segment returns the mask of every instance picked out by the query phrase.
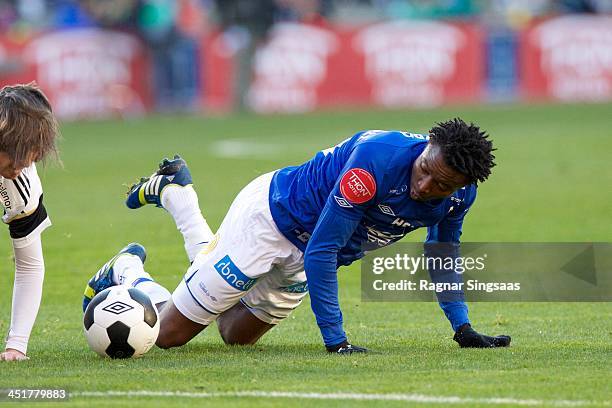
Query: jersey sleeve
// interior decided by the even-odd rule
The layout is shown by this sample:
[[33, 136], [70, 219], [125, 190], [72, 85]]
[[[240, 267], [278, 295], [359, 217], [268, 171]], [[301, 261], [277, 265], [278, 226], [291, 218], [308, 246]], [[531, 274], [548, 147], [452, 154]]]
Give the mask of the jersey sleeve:
[[35, 164], [33, 164], [22, 171], [20, 175], [14, 179], [8, 179], [4, 178], [0, 180], [0, 196], [4, 210], [2, 221], [8, 225], [10, 235], [13, 240], [15, 247], [20, 247], [27, 246], [33, 237], [37, 236], [46, 228], [51, 225], [47, 212], [43, 203], [43, 192], [41, 183], [37, 173]]
[[[460, 203], [454, 203], [449, 212], [441, 222], [429, 228], [425, 245], [425, 254], [429, 257], [449, 257], [456, 258], [460, 256], [460, 238], [462, 231], [463, 221], [476, 196], [476, 188], [471, 185]], [[463, 324], [470, 322], [468, 316], [468, 309], [464, 299], [464, 294], [462, 290], [436, 292], [440, 306], [455, 332]], [[429, 272], [433, 282], [462, 283], [462, 275], [451, 269], [440, 269], [430, 268]]]
[[325, 204], [305, 251], [304, 266], [308, 281], [312, 308], [326, 346], [333, 346], [347, 339], [342, 326], [343, 322], [338, 299], [337, 264], [338, 251], [345, 246], [359, 224], [366, 210], [377, 202], [385, 187], [385, 173], [388, 150], [379, 146], [360, 145], [353, 150], [339, 176]]

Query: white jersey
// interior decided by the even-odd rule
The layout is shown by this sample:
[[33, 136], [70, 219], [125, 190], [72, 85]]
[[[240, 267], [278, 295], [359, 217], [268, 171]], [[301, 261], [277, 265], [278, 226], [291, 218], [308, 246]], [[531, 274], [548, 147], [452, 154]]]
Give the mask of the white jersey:
[[14, 179], [7, 179], [0, 176], [0, 201], [4, 209], [3, 222], [9, 225], [10, 234], [16, 247], [27, 245], [31, 237], [39, 235], [44, 229], [51, 225], [44, 206], [42, 202], [43, 194], [42, 186], [36, 170], [36, 166], [33, 162], [28, 168], [23, 169], [20, 175]]

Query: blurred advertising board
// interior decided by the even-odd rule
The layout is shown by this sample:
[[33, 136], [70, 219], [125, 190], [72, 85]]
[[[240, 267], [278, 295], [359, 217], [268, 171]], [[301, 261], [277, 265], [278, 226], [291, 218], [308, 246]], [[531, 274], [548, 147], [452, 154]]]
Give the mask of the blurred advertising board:
[[[355, 28], [284, 23], [274, 27], [267, 42], [254, 55], [253, 77], [248, 93], [249, 106], [256, 112], [302, 112], [339, 105], [397, 107], [421, 107], [436, 106], [448, 103], [481, 101], [483, 94], [485, 65], [483, 35], [477, 25], [426, 21], [396, 21]], [[232, 45], [225, 35], [218, 34], [204, 40], [203, 46], [202, 77], [204, 86], [203, 103], [206, 108], [216, 110], [228, 110], [232, 103], [234, 70]]]
[[41, 87], [50, 99], [56, 113], [60, 118], [67, 119], [141, 115], [149, 111], [152, 104], [149, 86], [150, 67], [145, 47], [138, 38], [128, 33], [91, 28], [49, 32], [19, 42], [4, 38], [0, 43], [0, 65], [4, 66], [0, 79], [2, 85], [11, 83], [36, 81]]
[[572, 15], [547, 20], [534, 25], [522, 33], [520, 58], [522, 78], [522, 91], [524, 96], [531, 99], [551, 99], [561, 101], [597, 101], [612, 100], [612, 16]]

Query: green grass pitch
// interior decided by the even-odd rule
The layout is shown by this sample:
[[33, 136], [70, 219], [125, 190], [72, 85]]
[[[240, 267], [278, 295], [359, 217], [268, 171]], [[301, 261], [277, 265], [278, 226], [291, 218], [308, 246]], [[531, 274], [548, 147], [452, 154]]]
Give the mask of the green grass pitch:
[[[436, 303], [361, 303], [358, 265], [339, 270], [340, 294], [349, 338], [376, 351], [368, 355], [344, 357], [326, 355], [308, 302], [253, 347], [224, 347], [215, 326], [211, 327], [183, 348], [166, 351], [155, 349], [141, 359], [122, 361], [103, 360], [89, 350], [82, 332], [81, 294], [88, 278], [125, 243], [138, 240], [148, 248], [147, 271], [172, 291], [188, 266], [181, 239], [170, 217], [156, 207], [130, 211], [123, 204], [126, 185], [152, 172], [160, 158], [179, 152], [189, 162], [203, 212], [214, 231], [235, 195], [250, 179], [279, 167], [302, 162], [322, 148], [329, 147], [362, 129], [402, 129], [425, 133], [433, 122], [457, 116], [476, 122], [489, 131], [498, 149], [498, 164], [490, 180], [481, 186], [478, 198], [465, 223], [463, 241], [612, 241], [612, 105], [451, 107], [443, 110], [376, 112], [335, 112], [296, 116], [212, 118], [181, 116], [115, 121], [63, 124], [62, 167], [52, 164], [39, 169], [45, 190], [45, 201], [54, 225], [43, 236], [47, 271], [43, 302], [29, 347], [30, 361], [20, 364], [0, 363], [0, 388], [67, 388], [72, 392], [107, 391], [180, 391], [190, 393], [260, 391], [264, 392], [394, 394], [440, 397], [457, 396], [459, 405], [476, 406], [504, 402], [488, 398], [509, 398], [507, 406], [531, 401], [534, 405], [612, 405], [612, 304], [603, 303], [471, 303], [471, 318], [477, 330], [492, 334], [509, 333], [513, 338], [512, 348], [496, 350], [461, 350], [452, 340], [451, 328]], [[191, 406], [279, 406], [313, 404], [339, 406], [405, 406], [419, 401], [321, 400], [260, 397], [160, 397], [143, 395], [128, 397], [75, 396], [67, 403], [73, 406], [180, 405]], [[8, 330], [13, 275], [10, 240], [5, 238], [0, 246], [0, 333]], [[445, 406], [449, 401], [421, 401], [429, 406]], [[406, 239], [419, 242], [425, 235], [419, 231]]]

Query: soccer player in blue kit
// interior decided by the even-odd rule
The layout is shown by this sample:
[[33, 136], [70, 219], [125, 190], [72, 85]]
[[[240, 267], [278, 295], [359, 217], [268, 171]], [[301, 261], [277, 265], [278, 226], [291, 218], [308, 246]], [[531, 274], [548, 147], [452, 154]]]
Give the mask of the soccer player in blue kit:
[[[89, 282], [85, 292], [84, 309], [95, 294], [111, 285], [122, 284], [140, 288], [149, 295], [160, 311], [161, 326], [157, 346], [166, 348], [184, 345], [216, 319], [223, 340], [229, 344], [253, 344], [265, 333], [289, 315], [309, 291], [313, 311], [328, 352], [343, 354], [368, 351], [350, 343], [345, 333], [338, 297], [337, 268], [362, 258], [365, 252], [391, 244], [417, 228], [428, 227], [427, 242], [451, 243], [457, 249], [464, 217], [476, 198], [476, 183], [486, 181], [495, 163], [492, 143], [481, 129], [458, 118], [435, 125], [427, 135], [395, 131], [372, 130], [360, 132], [336, 146], [317, 153], [310, 161], [260, 176], [242, 190], [232, 204], [217, 233], [213, 235], [201, 213], [189, 171], [183, 159], [164, 160], [156, 173], [131, 188], [126, 203], [129, 208], [138, 208], [148, 203], [162, 207], [170, 213], [183, 236], [190, 267], [172, 295], [153, 280], [144, 269], [145, 251], [140, 244], [130, 244], [100, 269]], [[510, 345], [510, 336], [493, 337], [478, 333], [471, 327], [466, 305], [461, 296], [438, 301], [455, 332], [454, 339], [462, 347], [501, 347]]]

